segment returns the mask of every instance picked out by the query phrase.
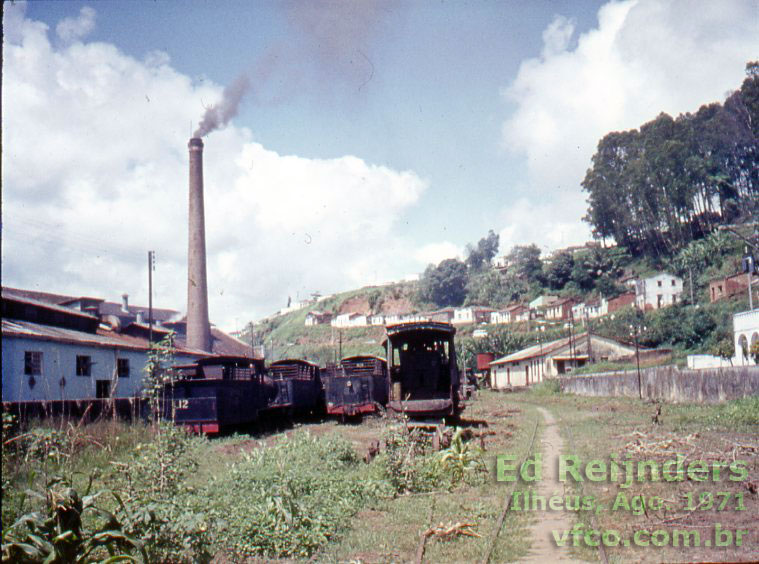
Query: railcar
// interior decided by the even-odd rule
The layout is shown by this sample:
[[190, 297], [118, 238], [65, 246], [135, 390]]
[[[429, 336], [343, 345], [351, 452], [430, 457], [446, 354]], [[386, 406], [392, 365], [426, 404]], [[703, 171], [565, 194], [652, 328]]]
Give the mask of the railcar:
[[269, 402], [268, 406], [270, 410], [291, 416], [299, 414], [315, 413], [323, 403], [322, 389], [319, 366], [305, 360], [297, 359], [287, 359], [270, 363], [268, 370], [268, 376], [274, 388], [274, 396]]
[[461, 377], [457, 366], [454, 339], [456, 330], [451, 324], [436, 322], [417, 322], [392, 325], [386, 328], [387, 337], [385, 342], [387, 353], [389, 377], [389, 396], [388, 409], [408, 416], [415, 419], [436, 418], [456, 419], [464, 408], [464, 403], [461, 396], [462, 386]]
[[337, 366], [327, 367], [322, 377], [324, 389], [327, 414], [349, 417], [377, 412], [379, 406], [386, 405], [388, 397], [387, 364], [385, 359], [376, 356], [366, 355], [344, 357]]
[[228, 428], [243, 426], [255, 422], [274, 394], [273, 386], [265, 377], [264, 360], [233, 356], [214, 356], [199, 359], [195, 364], [178, 367], [179, 378], [165, 385], [163, 392], [162, 417], [195, 432], [210, 434], [216, 434]]

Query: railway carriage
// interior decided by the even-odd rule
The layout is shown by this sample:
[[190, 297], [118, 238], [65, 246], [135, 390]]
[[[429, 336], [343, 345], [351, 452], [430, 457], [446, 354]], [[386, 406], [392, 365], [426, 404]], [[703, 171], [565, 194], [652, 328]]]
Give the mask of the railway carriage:
[[389, 396], [388, 408], [394, 412], [403, 413], [414, 419], [435, 418], [457, 418], [463, 409], [461, 377], [457, 365], [454, 341], [455, 329], [451, 324], [436, 322], [415, 322], [388, 326], [386, 343], [389, 375]]

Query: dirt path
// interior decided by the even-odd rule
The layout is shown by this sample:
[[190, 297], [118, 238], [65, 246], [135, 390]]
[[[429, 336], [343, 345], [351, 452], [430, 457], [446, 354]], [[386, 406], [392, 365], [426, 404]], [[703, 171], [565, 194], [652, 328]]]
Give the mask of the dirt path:
[[[559, 561], [564, 562], [581, 562], [572, 558], [567, 547], [561, 548], [556, 545], [553, 539], [552, 531], [569, 531], [575, 523], [570, 511], [554, 511], [547, 509], [543, 511], [536, 511], [537, 523], [532, 527], [531, 548], [527, 556], [519, 562], [538, 562], [542, 563]], [[542, 408], [538, 408], [545, 421], [545, 428], [540, 440], [543, 459], [542, 480], [538, 482], [536, 494], [542, 496], [547, 500], [553, 495], [564, 495], [564, 486], [558, 480], [557, 472], [558, 464], [558, 456], [563, 452], [563, 441], [559, 433], [556, 421], [549, 411]]]

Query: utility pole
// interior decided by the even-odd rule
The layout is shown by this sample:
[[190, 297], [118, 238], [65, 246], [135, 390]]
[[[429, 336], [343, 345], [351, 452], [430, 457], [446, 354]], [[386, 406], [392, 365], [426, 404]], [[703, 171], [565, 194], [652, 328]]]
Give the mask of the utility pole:
[[155, 268], [155, 256], [154, 251], [148, 251], [148, 272], [149, 294], [149, 309], [148, 313], [149, 335], [149, 344], [153, 342], [153, 316], [152, 293], [153, 295], [152, 286], [152, 273]]
[[692, 267], [689, 267], [690, 287], [690, 299], [691, 305], [694, 305], [694, 295], [693, 284]]
[[[753, 310], [752, 281], [754, 273], [756, 269], [755, 260], [752, 252], [749, 251], [749, 246], [754, 251], [759, 250], [756, 244], [749, 239], [738, 232], [731, 227], [723, 225], [718, 228], [719, 230], [728, 231], [742, 240], [746, 243], [745, 251], [747, 255], [743, 257], [743, 268], [747, 275], [747, 282], [749, 298], [749, 306], [750, 310]], [[759, 236], [755, 223], [754, 237], [756, 240]]]
[[586, 309], [585, 313], [585, 317], [587, 329], [587, 334], [588, 344], [587, 348], [588, 354], [588, 362], [589, 364], [593, 362], [592, 343], [592, 335], [589, 315]]

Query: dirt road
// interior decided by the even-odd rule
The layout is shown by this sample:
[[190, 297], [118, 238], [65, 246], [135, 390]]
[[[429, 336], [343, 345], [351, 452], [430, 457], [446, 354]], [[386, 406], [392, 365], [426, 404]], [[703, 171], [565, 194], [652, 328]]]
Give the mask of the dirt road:
[[[569, 548], [559, 548], [553, 540], [552, 531], [569, 531], [575, 523], [570, 511], [553, 511], [548, 508], [544, 511], [536, 511], [537, 522], [533, 526], [531, 532], [531, 548], [527, 556], [519, 562], [582, 562], [573, 558], [568, 554]], [[564, 485], [559, 482], [557, 474], [558, 462], [558, 457], [563, 451], [564, 444], [557, 427], [557, 422], [550, 412], [543, 408], [538, 408], [545, 421], [545, 427], [540, 440], [543, 460], [542, 469], [542, 480], [538, 482], [536, 494], [547, 499], [556, 494], [564, 495]]]

